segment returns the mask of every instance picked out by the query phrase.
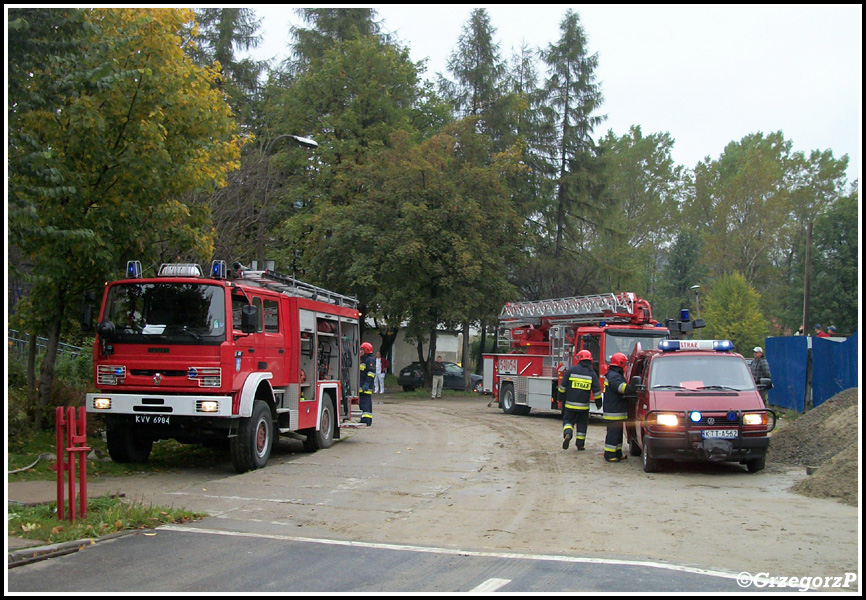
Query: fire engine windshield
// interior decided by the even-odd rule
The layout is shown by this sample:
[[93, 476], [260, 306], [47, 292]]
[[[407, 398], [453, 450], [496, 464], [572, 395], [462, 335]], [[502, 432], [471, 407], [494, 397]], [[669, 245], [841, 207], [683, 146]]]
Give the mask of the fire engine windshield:
[[667, 330], [633, 330], [625, 329], [619, 330], [613, 329], [605, 332], [605, 362], [608, 364], [612, 355], [619, 352], [625, 354], [628, 358], [633, 350], [635, 345], [639, 342], [643, 350], [656, 348], [661, 340], [668, 339], [669, 335]]
[[109, 288], [103, 319], [115, 325], [115, 341], [147, 343], [158, 341], [164, 343], [220, 343], [226, 339], [226, 324], [225, 293], [221, 286], [189, 283], [142, 283], [138, 284], [118, 284]]
[[650, 389], [670, 389], [746, 391], [755, 389], [755, 385], [745, 361], [741, 357], [714, 353], [705, 356], [693, 355], [679, 355], [672, 353], [668, 355], [657, 357], [652, 364], [649, 383]]

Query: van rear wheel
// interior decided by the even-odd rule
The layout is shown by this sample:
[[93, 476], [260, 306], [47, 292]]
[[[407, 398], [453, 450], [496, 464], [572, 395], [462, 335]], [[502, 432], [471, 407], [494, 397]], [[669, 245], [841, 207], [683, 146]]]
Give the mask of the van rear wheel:
[[766, 457], [761, 457], [759, 458], [750, 459], [745, 461], [747, 468], [750, 473], [757, 473], [765, 468]]

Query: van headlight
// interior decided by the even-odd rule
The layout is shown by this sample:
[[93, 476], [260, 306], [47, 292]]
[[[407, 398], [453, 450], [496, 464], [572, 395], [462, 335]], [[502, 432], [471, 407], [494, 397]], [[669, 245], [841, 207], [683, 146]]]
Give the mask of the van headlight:
[[766, 425], [766, 413], [745, 413], [743, 416], [743, 425]]
[[676, 414], [662, 413], [657, 415], [656, 420], [657, 424], [661, 426], [674, 427], [678, 426], [678, 418]]

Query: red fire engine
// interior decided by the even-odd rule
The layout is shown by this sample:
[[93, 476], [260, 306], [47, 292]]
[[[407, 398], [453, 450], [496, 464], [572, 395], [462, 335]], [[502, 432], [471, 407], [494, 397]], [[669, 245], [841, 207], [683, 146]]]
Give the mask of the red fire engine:
[[[603, 385], [610, 357], [618, 351], [628, 355], [639, 341], [642, 347], [655, 347], [659, 341], [670, 337], [669, 330], [653, 319], [649, 303], [629, 292], [507, 303], [499, 316], [499, 343], [508, 349], [507, 353], [484, 354], [484, 390], [492, 393], [504, 412], [508, 414], [528, 414], [532, 408], [562, 410], [557, 391], [559, 373], [574, 363], [577, 352], [586, 349], [592, 353], [594, 369], [598, 372]], [[592, 404], [591, 413], [602, 414]]]
[[127, 278], [106, 284], [93, 353], [95, 383], [100, 393], [86, 395], [86, 411], [106, 416], [108, 452], [115, 462], [146, 462], [155, 440], [173, 438], [183, 443], [227, 444], [237, 472], [261, 468], [267, 463], [276, 434], [297, 437], [308, 451], [329, 447], [343, 428], [358, 426], [351, 421], [352, 405], [358, 402], [359, 313], [356, 300], [270, 271], [243, 270], [237, 263], [229, 279], [224, 261], [214, 261], [209, 275], [195, 264], [164, 264], [155, 278], [142, 278], [140, 262], [129, 262]]

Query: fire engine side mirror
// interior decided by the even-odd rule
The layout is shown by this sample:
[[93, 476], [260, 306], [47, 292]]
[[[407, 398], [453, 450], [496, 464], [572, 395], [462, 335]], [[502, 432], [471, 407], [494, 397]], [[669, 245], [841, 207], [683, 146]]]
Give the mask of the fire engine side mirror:
[[115, 328], [114, 324], [110, 321], [101, 321], [97, 327], [97, 333], [103, 340], [108, 341], [112, 341], [115, 336]]
[[83, 332], [90, 332], [94, 330], [93, 319], [94, 308], [93, 304], [96, 300], [97, 294], [91, 291], [88, 291], [83, 294], [82, 303], [82, 312], [80, 321], [80, 325]]
[[644, 391], [646, 387], [642, 384], [642, 380], [640, 376], [633, 376], [631, 379], [630, 386], [636, 391]]
[[243, 333], [250, 334], [256, 332], [258, 323], [258, 307], [254, 305], [246, 305], [242, 308], [241, 325], [241, 329]]

